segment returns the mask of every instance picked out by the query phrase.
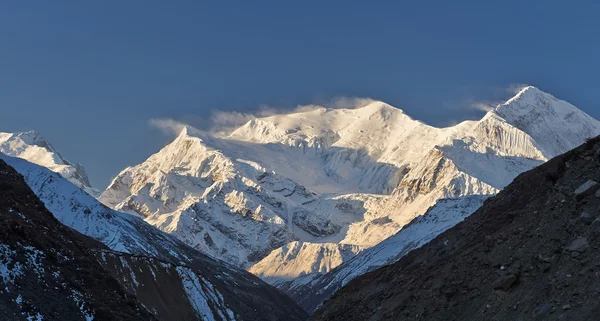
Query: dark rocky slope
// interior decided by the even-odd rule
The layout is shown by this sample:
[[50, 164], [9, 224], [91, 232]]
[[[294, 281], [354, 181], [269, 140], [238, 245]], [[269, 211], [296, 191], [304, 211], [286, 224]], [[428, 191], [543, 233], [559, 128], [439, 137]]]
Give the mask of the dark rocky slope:
[[0, 160], [0, 320], [154, 320], [153, 316], [139, 303], [133, 295], [128, 294], [110, 274], [96, 260], [94, 250], [106, 249], [105, 246], [59, 223], [30, 189], [19, 174]]
[[600, 315], [600, 195], [598, 191], [600, 179], [600, 139], [596, 138], [589, 141], [584, 145], [518, 177], [498, 195], [488, 200], [476, 213], [421, 248], [413, 251], [396, 263], [382, 268], [353, 280], [316, 311], [310, 320], [563, 320], [597, 320]]
[[[223, 271], [222, 263], [196, 253], [196, 257], [185, 263], [172, 261], [165, 261], [152, 257], [126, 254], [109, 250], [95, 252], [98, 260], [107, 271], [118, 280], [126, 291], [133, 294], [147, 310], [160, 320], [191, 320], [242, 321], [246, 320], [259, 321], [304, 321], [309, 316], [289, 297], [247, 272], [233, 268]], [[221, 273], [214, 273], [220, 269]]]

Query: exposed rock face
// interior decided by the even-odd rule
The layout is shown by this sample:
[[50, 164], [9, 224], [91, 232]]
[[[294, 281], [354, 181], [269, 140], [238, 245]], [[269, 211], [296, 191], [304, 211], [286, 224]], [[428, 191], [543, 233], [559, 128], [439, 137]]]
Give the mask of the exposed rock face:
[[133, 295], [129, 294], [102, 266], [95, 258], [95, 251], [107, 250], [105, 246], [59, 223], [30, 189], [19, 174], [0, 159], [0, 289], [0, 320], [153, 320], [154, 318]]
[[597, 182], [593, 180], [589, 180], [580, 186], [574, 191], [574, 195], [578, 198], [580, 199], [595, 193], [600, 187]]
[[[600, 148], [600, 139], [593, 139], [575, 150], [562, 155], [535, 169], [523, 174], [496, 196], [490, 199], [471, 216], [422, 247], [413, 251], [395, 263], [355, 279], [339, 291], [311, 316], [311, 320], [559, 320], [593, 320], [600, 314], [598, 296], [597, 263], [600, 259], [600, 249], [595, 245], [600, 239], [600, 235], [595, 229], [600, 200], [592, 194], [577, 197], [575, 192], [588, 181], [600, 179], [600, 163], [592, 158]], [[595, 219], [590, 225], [579, 218], [583, 210]]]

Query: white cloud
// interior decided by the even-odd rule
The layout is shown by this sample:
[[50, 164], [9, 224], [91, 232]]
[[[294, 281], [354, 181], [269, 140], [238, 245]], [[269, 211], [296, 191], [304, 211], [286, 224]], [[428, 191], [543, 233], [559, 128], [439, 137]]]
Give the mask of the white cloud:
[[471, 103], [470, 106], [473, 109], [485, 112], [488, 112], [492, 110], [498, 105], [502, 103], [501, 101], [477, 101]]
[[176, 121], [172, 119], [152, 119], [149, 121], [149, 125], [160, 130], [167, 135], [179, 135], [181, 132], [187, 125], [181, 122]]
[[298, 105], [294, 107], [276, 107], [264, 105], [259, 107], [256, 111], [250, 112], [245, 112], [233, 111], [229, 112], [223, 111], [213, 111], [209, 117], [202, 117], [195, 115], [189, 115], [185, 117], [186, 123], [172, 119], [167, 118], [161, 119], [151, 119], [149, 122], [150, 126], [158, 129], [167, 135], [178, 135], [185, 126], [190, 130], [197, 130], [196, 128], [219, 135], [224, 135], [241, 126], [252, 119], [267, 117], [280, 114], [285, 114], [303, 112], [307, 112], [318, 109], [324, 108], [341, 109], [341, 108], [352, 109], [363, 107], [375, 101], [373, 99], [367, 98], [345, 97], [339, 97], [315, 104], [303, 105]]
[[340, 108], [353, 109], [363, 107], [375, 100], [367, 98], [345, 97], [340, 97], [317, 104], [299, 105], [292, 107], [276, 107], [264, 105], [260, 106], [259, 109], [251, 113], [232, 111], [233, 112], [215, 111], [214, 110], [210, 118], [209, 131], [213, 133], [222, 134], [227, 133], [253, 119], [267, 117], [280, 114], [286, 114], [312, 111], [318, 109], [325, 108], [342, 109]]
[[509, 84], [509, 86], [505, 89], [506, 91], [507, 92], [513, 95], [515, 95], [519, 93], [520, 91], [526, 87], [530, 86], [526, 84], [513, 83], [515, 84]]
[[257, 118], [254, 114], [238, 112], [228, 112], [216, 111], [211, 114], [210, 120], [210, 132], [217, 133], [224, 133], [229, 132], [234, 129], [244, 124], [252, 119]]

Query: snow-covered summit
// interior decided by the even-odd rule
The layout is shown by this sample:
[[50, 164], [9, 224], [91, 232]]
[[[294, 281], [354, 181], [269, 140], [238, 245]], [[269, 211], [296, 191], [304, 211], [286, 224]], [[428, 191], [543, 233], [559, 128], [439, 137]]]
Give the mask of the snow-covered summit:
[[44, 138], [37, 131], [31, 130], [31, 131], [12, 133], [4, 133], [0, 132], [0, 153], [14, 157], [22, 158], [58, 173], [93, 196], [97, 196], [101, 193], [96, 189], [91, 187], [87, 174], [84, 169], [80, 164], [70, 162], [66, 159]]
[[[340, 109], [320, 108], [304, 112], [300, 112], [255, 119], [251, 120], [231, 133], [228, 138], [235, 140], [265, 144], [274, 143], [299, 148], [306, 152], [311, 151], [322, 154], [332, 147], [363, 151], [374, 159], [383, 159], [392, 163], [407, 159], [413, 160], [418, 159], [419, 155], [418, 151], [409, 152], [401, 145], [407, 140], [417, 140], [421, 143], [431, 147], [435, 144], [443, 141], [454, 133], [455, 129], [444, 130], [429, 126], [406, 115], [402, 110], [380, 101], [374, 101], [362, 107], [353, 109]], [[397, 141], [399, 145], [393, 144]]]
[[584, 112], [567, 102], [559, 99], [532, 86], [528, 86], [523, 89], [515, 96], [505, 103], [498, 106], [489, 113], [499, 116], [515, 127], [528, 134], [538, 145], [542, 154], [547, 158], [552, 155], [556, 155], [576, 147], [585, 139], [595, 137], [600, 123]]

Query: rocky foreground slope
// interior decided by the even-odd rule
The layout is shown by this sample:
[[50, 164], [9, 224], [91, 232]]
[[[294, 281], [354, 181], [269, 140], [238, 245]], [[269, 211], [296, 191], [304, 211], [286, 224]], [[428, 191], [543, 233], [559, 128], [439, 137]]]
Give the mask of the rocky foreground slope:
[[95, 251], [108, 250], [105, 246], [59, 223], [32, 192], [19, 174], [0, 159], [0, 319], [5, 320], [153, 320], [154, 318], [133, 295], [129, 294], [109, 272], [105, 270], [95, 257]]
[[311, 320], [593, 320], [600, 316], [600, 246], [600, 212], [600, 139], [596, 138], [589, 141], [579, 148], [555, 158], [543, 165], [521, 175], [495, 197], [489, 199], [471, 216], [422, 247], [413, 251], [395, 263], [355, 279], [339, 291], [311, 316]]

